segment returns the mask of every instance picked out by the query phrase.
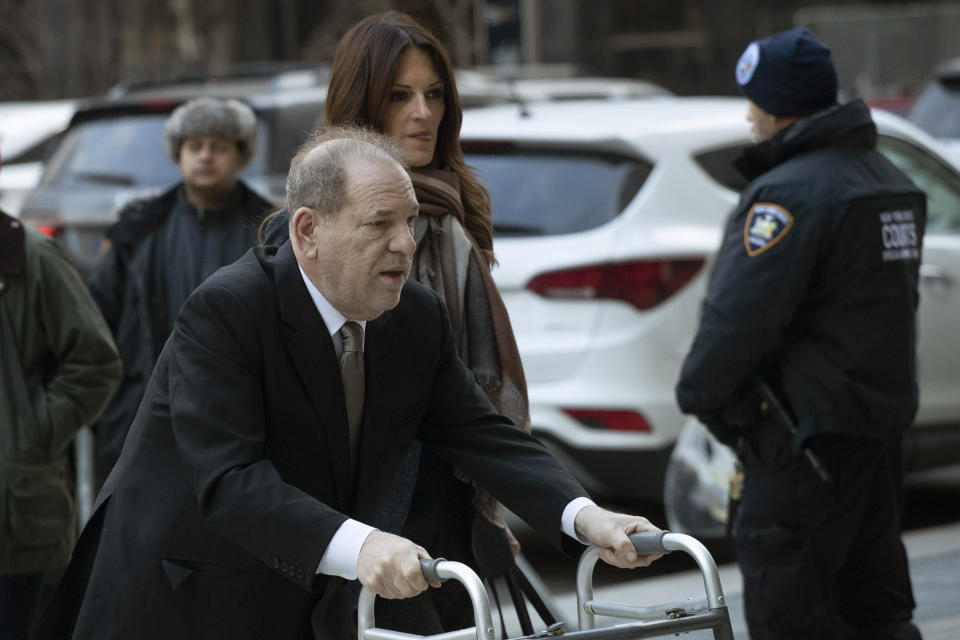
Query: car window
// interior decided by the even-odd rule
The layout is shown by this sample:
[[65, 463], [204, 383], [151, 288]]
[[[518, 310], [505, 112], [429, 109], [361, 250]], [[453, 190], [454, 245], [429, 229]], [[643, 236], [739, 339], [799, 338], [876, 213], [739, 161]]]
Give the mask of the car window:
[[907, 118], [935, 137], [960, 138], [960, 78], [943, 78], [930, 82], [917, 98], [913, 105]]
[[[280, 174], [285, 180], [290, 161], [297, 150], [316, 126], [324, 123], [324, 103], [320, 101], [308, 101], [303, 103], [284, 105], [259, 111], [260, 120], [272, 131], [271, 141], [265, 162], [269, 173]], [[268, 145], [260, 145], [266, 152]]]
[[594, 228], [610, 221], [620, 214], [642, 187], [652, 168], [650, 164], [639, 159], [600, 153], [577, 153], [531, 150], [489, 150], [472, 152], [467, 144], [466, 162], [477, 171], [479, 178], [490, 192], [495, 233], [499, 235], [550, 235], [572, 233]]
[[917, 146], [902, 140], [881, 134], [878, 139], [878, 148], [893, 164], [910, 177], [917, 186], [926, 193], [928, 198], [927, 231], [937, 231], [960, 232], [960, 176], [943, 162]]
[[[179, 169], [169, 159], [164, 150], [163, 128], [169, 114], [142, 114], [86, 121], [70, 129], [51, 158], [43, 179], [43, 183], [74, 184], [93, 183], [118, 187], [171, 184], [180, 180]], [[258, 153], [239, 176], [258, 172], [262, 163], [263, 127], [260, 127]]]
[[713, 180], [733, 191], [740, 192], [746, 187], [749, 181], [732, 165], [733, 161], [740, 156], [743, 151], [750, 143], [740, 143], [699, 153], [694, 156], [695, 161]]

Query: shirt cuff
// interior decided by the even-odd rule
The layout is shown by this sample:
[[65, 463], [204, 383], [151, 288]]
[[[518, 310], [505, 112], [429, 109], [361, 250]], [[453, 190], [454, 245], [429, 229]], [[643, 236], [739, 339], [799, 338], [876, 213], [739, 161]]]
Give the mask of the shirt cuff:
[[323, 555], [315, 573], [341, 577], [348, 580], [357, 580], [357, 565], [360, 551], [368, 535], [377, 529], [353, 519], [347, 519], [332, 537]]
[[588, 544], [588, 541], [579, 537], [575, 531], [575, 518], [584, 507], [591, 506], [595, 506], [595, 502], [589, 498], [585, 497], [580, 497], [569, 502], [562, 513], [561, 524], [562, 532], [584, 544]]

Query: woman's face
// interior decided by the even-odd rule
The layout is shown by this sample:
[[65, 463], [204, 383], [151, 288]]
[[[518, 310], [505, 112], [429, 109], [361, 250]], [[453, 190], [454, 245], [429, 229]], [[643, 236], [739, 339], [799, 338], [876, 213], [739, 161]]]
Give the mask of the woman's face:
[[445, 87], [435, 68], [431, 56], [422, 49], [412, 46], [404, 51], [399, 60], [382, 125], [383, 131], [398, 142], [404, 154], [405, 159], [411, 167], [424, 167], [432, 161], [437, 141], [438, 129], [445, 112]]

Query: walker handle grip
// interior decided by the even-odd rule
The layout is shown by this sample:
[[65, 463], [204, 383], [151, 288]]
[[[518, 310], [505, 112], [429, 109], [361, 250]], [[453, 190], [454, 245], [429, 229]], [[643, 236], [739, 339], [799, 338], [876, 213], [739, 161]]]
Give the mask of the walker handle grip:
[[657, 532], [644, 532], [631, 534], [629, 538], [638, 554], [643, 555], [665, 554], [670, 552], [663, 545], [663, 539], [666, 534], [671, 532], [664, 530]]
[[440, 577], [437, 572], [437, 564], [447, 561], [443, 558], [432, 558], [430, 559], [421, 559], [420, 562], [422, 572], [425, 579], [430, 583], [441, 582], [445, 581], [445, 579]]

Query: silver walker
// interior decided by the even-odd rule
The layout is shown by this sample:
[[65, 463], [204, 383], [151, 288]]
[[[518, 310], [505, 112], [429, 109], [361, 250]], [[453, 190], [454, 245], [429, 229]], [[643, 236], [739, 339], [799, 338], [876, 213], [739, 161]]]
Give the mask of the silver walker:
[[[569, 640], [615, 640], [659, 637], [702, 629], [712, 629], [715, 640], [733, 640], [732, 628], [716, 565], [708, 550], [696, 539], [687, 535], [663, 531], [656, 533], [633, 534], [630, 538], [639, 554], [644, 555], [683, 551], [695, 560], [701, 572], [704, 585], [704, 595], [683, 600], [647, 606], [593, 600], [593, 572], [598, 559], [597, 547], [591, 546], [582, 555], [576, 572], [579, 631], [568, 631], [555, 627], [527, 638], [563, 638]], [[416, 635], [376, 628], [374, 616], [375, 595], [365, 588], [361, 592], [358, 609], [358, 640], [494, 640], [495, 634], [487, 593], [480, 578], [466, 565], [440, 558], [420, 562], [428, 582], [440, 582], [454, 578], [465, 587], [473, 605], [475, 627], [428, 636]], [[601, 615], [627, 619], [631, 622], [595, 629], [596, 617]]]

